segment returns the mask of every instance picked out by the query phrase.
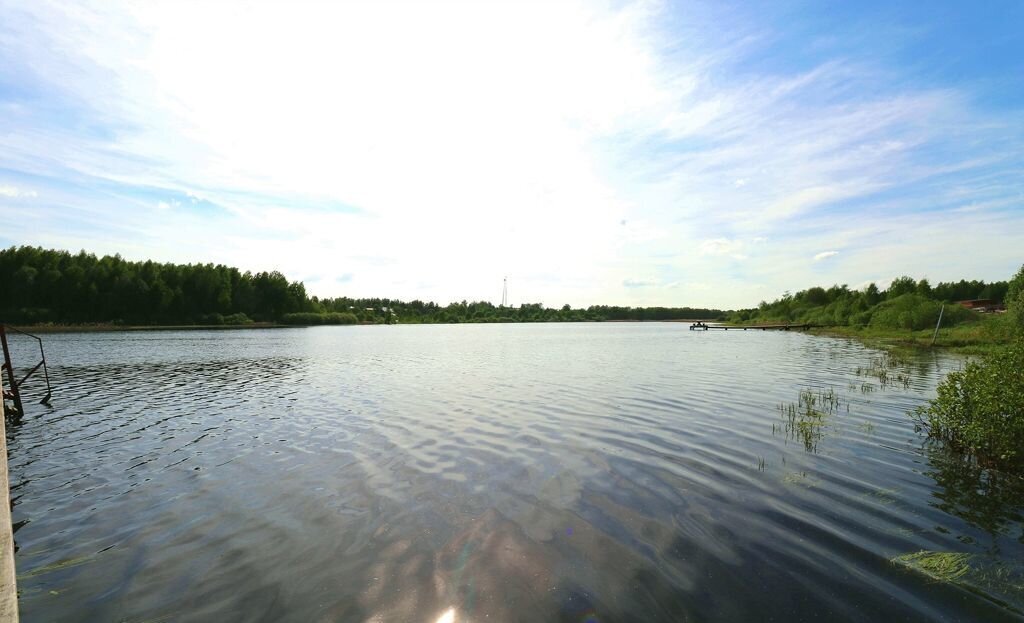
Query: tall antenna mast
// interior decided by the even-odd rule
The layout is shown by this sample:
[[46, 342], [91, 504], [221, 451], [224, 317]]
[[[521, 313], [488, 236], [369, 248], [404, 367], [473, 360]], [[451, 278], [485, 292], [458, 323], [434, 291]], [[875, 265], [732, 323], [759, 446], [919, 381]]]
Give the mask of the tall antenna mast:
[[504, 307], [507, 305], [507, 275], [503, 280], [503, 290], [501, 306]]

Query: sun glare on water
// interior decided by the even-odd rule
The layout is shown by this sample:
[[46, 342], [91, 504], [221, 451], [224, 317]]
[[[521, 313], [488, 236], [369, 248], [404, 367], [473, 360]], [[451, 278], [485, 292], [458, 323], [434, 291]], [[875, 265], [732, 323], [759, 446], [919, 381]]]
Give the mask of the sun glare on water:
[[436, 623], [455, 623], [455, 608], [450, 608], [440, 615], [440, 617], [436, 621]]

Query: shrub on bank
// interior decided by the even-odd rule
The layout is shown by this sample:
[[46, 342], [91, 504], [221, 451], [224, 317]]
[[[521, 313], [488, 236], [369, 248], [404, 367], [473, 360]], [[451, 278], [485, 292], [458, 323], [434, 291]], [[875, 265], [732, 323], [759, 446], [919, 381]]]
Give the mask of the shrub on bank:
[[323, 313], [301, 312], [285, 314], [282, 318], [282, 323], [292, 325], [347, 325], [356, 324], [360, 321], [353, 313], [339, 313], [335, 312]]
[[932, 437], [944, 440], [955, 448], [971, 454], [984, 463], [1017, 471], [1024, 470], [1024, 337], [1018, 337], [1010, 346], [991, 355], [981, 362], [970, 362], [962, 371], [950, 373], [939, 386], [937, 397], [915, 412], [918, 423]]
[[237, 313], [229, 314], [223, 318], [223, 323], [229, 325], [241, 325], [254, 323], [244, 312], [239, 312]]
[[[881, 303], [871, 312], [869, 327], [881, 329], [897, 329], [920, 330], [935, 327], [943, 304], [919, 294], [905, 294]], [[976, 317], [973, 312], [959, 305], [946, 304], [942, 316], [942, 326], [948, 327]]]

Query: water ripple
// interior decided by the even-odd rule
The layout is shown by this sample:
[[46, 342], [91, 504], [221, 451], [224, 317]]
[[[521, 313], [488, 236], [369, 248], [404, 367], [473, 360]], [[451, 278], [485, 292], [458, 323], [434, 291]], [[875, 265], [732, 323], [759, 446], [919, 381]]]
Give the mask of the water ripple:
[[[457, 621], [904, 620], [1018, 620], [1015, 607], [955, 586], [937, 584], [889, 563], [892, 556], [924, 549], [982, 554], [1010, 562], [1024, 559], [1024, 485], [980, 471], [917, 435], [906, 413], [930, 396], [942, 375], [962, 364], [957, 358], [929, 355], [895, 363], [907, 383], [886, 383], [862, 373], [880, 355], [851, 341], [770, 332], [690, 332], [674, 324], [613, 324], [331, 327], [304, 330], [55, 335], [46, 340], [54, 390], [53, 409], [35, 408], [8, 434], [22, 617], [25, 621], [148, 620], [434, 621], [452, 608]], [[839, 402], [804, 439], [787, 423], [784, 407], [797, 402], [801, 391], [830, 392]]]

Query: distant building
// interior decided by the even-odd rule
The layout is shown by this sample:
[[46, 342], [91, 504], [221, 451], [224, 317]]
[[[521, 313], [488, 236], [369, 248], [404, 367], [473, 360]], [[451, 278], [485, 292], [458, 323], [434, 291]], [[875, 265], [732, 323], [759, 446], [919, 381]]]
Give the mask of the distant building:
[[964, 307], [980, 313], [996, 313], [1005, 311], [1005, 305], [997, 301], [990, 299], [974, 299], [959, 301], [958, 304]]

